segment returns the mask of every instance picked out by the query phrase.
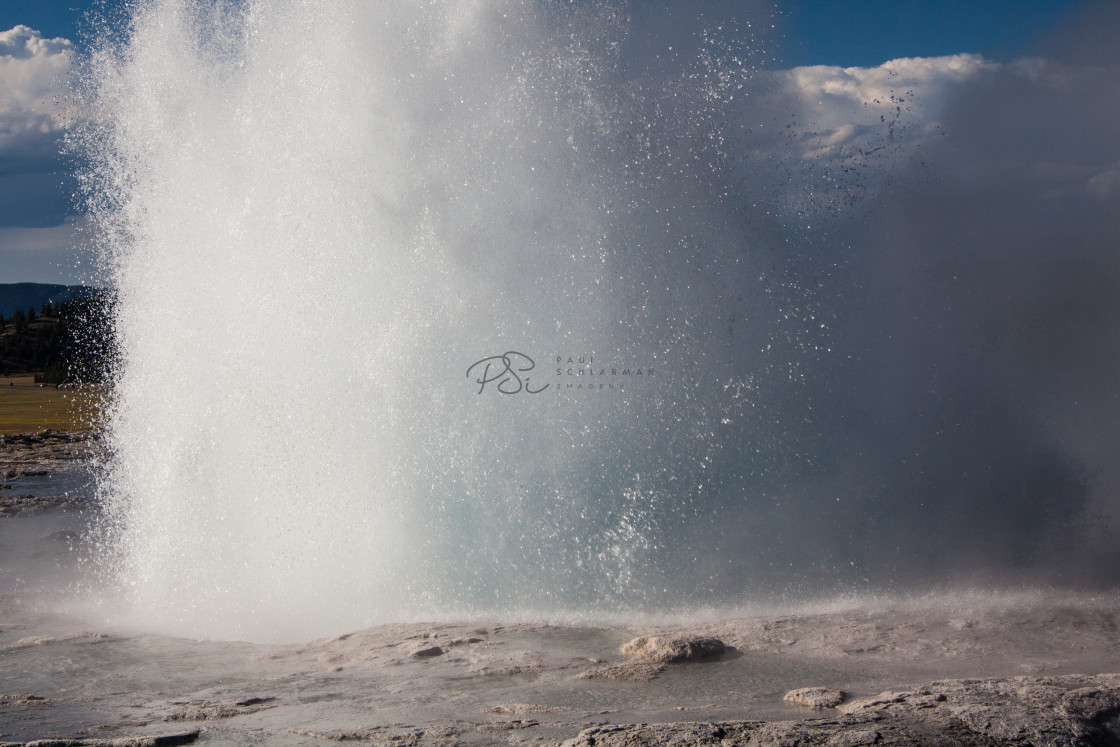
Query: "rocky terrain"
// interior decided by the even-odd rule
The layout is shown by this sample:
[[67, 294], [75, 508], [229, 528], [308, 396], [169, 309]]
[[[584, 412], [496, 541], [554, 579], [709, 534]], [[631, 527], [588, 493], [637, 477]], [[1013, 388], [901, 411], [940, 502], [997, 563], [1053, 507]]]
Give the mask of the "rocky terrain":
[[727, 609], [671, 622], [634, 619], [409, 622], [378, 626], [290, 646], [186, 640], [145, 633], [114, 617], [106, 598], [77, 593], [75, 549], [82, 545], [80, 508], [89, 491], [53, 492], [52, 480], [85, 472], [99, 442], [87, 436], [43, 433], [1, 439], [0, 531], [0, 744], [103, 747], [186, 744], [326, 745], [345, 742], [396, 746], [505, 745], [623, 746], [654, 745], [949, 745], [1120, 746], [1120, 622], [1120, 599], [1113, 593], [1096, 595], [1034, 590], [942, 592], [921, 596], [864, 597], [778, 608]]
[[[0, 676], [0, 736], [19, 744], [118, 745], [187, 743], [308, 745], [353, 742], [386, 745], [488, 745], [497, 744], [600, 745], [1120, 745], [1120, 688], [1119, 605], [1112, 599], [1015, 597], [980, 603], [975, 597], [942, 604], [926, 599], [868, 608], [742, 617], [667, 627], [593, 627], [538, 624], [420, 623], [386, 625], [297, 645], [275, 646], [171, 639], [114, 631], [72, 630], [73, 619], [27, 614], [8, 598], [0, 610], [0, 656], [8, 667]], [[957, 617], [960, 605], [972, 607], [968, 620]]]
[[1014, 745], [1052, 746], [1120, 744], [1120, 674], [1093, 676], [1031, 677], [941, 680], [906, 690], [888, 691], [842, 703], [842, 691], [829, 691], [838, 702], [833, 706], [823, 706], [833, 714], [824, 718], [767, 722], [755, 721], [689, 722], [591, 727], [561, 744], [566, 747], [661, 745], [786, 745], [834, 747], [857, 747], [863, 745], [965, 745], [1010, 747]]

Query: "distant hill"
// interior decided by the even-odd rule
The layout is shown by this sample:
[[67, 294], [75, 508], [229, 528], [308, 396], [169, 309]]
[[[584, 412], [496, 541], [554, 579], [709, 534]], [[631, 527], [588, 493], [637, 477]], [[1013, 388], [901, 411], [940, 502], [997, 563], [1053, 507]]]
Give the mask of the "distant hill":
[[8, 319], [18, 308], [26, 312], [31, 305], [38, 311], [44, 303], [49, 302], [55, 304], [75, 298], [88, 296], [95, 290], [87, 286], [32, 283], [16, 283], [12, 284], [0, 284], [0, 315]]

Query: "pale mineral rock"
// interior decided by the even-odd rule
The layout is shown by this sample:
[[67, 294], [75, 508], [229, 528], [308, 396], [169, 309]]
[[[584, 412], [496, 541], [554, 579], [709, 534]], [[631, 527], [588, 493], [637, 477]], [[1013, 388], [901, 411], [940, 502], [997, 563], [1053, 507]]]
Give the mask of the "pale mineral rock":
[[512, 703], [492, 706], [485, 708], [483, 712], [505, 715], [518, 715], [542, 713], [557, 713], [571, 710], [567, 707], [559, 706], [550, 706], [541, 704], [519, 703]]
[[622, 645], [620, 649], [623, 653], [643, 661], [667, 664], [709, 659], [721, 656], [725, 650], [724, 642], [714, 638], [695, 637], [673, 638], [658, 636], [651, 637], [638, 637]]
[[24, 742], [0, 742], [0, 747], [169, 747], [180, 745], [190, 744], [197, 740], [201, 732], [197, 729], [192, 731], [119, 738], [54, 738]]
[[577, 675], [576, 679], [589, 680], [607, 680], [645, 682], [653, 680], [667, 668], [663, 665], [656, 662], [636, 661], [594, 668]]
[[842, 691], [824, 687], [807, 687], [793, 690], [786, 693], [783, 699], [788, 702], [817, 709], [833, 708], [837, 706], [843, 701], [844, 695]]

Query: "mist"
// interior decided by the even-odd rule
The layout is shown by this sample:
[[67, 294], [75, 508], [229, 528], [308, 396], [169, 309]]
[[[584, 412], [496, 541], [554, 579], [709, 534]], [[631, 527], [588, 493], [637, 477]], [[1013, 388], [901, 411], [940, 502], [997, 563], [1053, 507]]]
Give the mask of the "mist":
[[[1080, 40], [1116, 26], [1115, 10], [1101, 7], [1097, 17], [1083, 17], [1040, 57], [999, 64], [975, 60], [975, 72], [938, 90], [897, 80], [888, 114], [845, 153], [832, 152], [830, 161], [787, 158], [780, 174], [757, 180], [779, 197], [769, 201], [780, 220], [771, 230], [790, 247], [782, 260], [794, 286], [814, 289], [813, 303], [830, 321], [824, 352], [802, 357], [805, 382], [774, 422], [804, 424], [779, 433], [781, 456], [760, 493], [744, 493], [734, 529], [725, 532], [735, 553], [752, 556], [788, 589], [818, 589], [837, 583], [855, 588], [925, 588], [941, 585], [1052, 584], [1094, 588], [1115, 583], [1118, 479], [1118, 356], [1114, 341], [1120, 336], [1120, 193], [1116, 177], [1120, 146], [1113, 127], [1120, 112], [1117, 55]], [[795, 124], [792, 144], [810, 140], [812, 126]], [[795, 123], [809, 107], [783, 100]], [[883, 65], [894, 73], [915, 67], [908, 60]], [[738, 582], [749, 586], [758, 577], [747, 573]]]

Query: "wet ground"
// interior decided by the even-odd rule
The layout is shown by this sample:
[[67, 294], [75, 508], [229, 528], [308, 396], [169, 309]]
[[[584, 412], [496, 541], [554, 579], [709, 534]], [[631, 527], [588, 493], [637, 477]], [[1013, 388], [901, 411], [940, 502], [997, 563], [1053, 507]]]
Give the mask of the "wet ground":
[[[353, 740], [390, 744], [495, 744], [560, 742], [590, 727], [643, 723], [736, 721], [811, 721], [822, 713], [782, 701], [787, 690], [816, 685], [844, 691], [847, 702], [884, 691], [947, 678], [1054, 678], [1060, 675], [1120, 672], [1120, 601], [1116, 596], [1030, 591], [852, 599], [787, 609], [710, 611], [691, 620], [567, 624], [483, 619], [385, 625], [291, 646], [189, 640], [142, 633], [111, 621], [111, 601], [88, 590], [94, 569], [88, 562], [88, 515], [79, 502], [69, 508], [24, 512], [0, 518], [0, 740], [24, 741], [49, 737], [89, 739], [199, 731], [198, 744], [310, 745]], [[621, 653], [621, 643], [648, 634], [715, 637], [730, 647], [721, 658], [649, 668]], [[70, 492], [88, 498], [88, 479], [81, 472], [61, 472], [57, 476], [27, 475], [8, 481], [10, 494], [47, 497]]]

